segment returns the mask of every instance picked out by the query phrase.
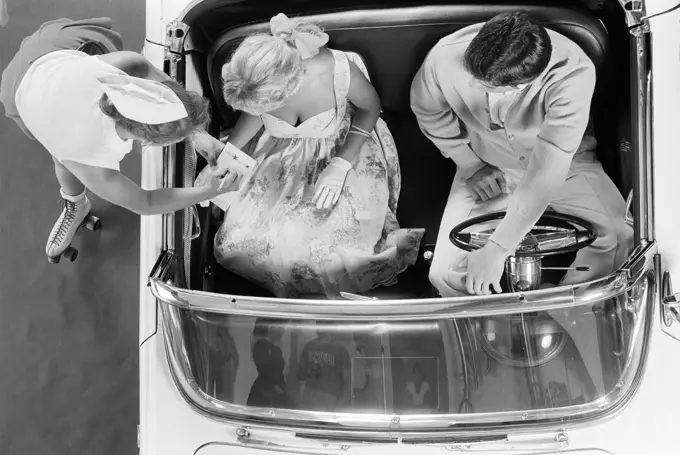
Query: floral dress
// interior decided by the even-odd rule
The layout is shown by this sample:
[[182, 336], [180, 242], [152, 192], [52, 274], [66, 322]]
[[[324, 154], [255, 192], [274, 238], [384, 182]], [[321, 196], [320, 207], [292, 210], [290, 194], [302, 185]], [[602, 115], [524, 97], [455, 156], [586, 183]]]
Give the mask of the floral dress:
[[245, 149], [256, 161], [254, 172], [234, 197], [215, 238], [215, 257], [223, 267], [266, 288], [278, 297], [303, 297], [324, 295], [336, 299], [341, 291], [355, 293], [394, 284], [398, 275], [415, 262], [424, 229], [401, 229], [395, 217], [401, 183], [398, 156], [393, 137], [382, 119], [378, 120], [371, 139], [367, 139], [348, 174], [339, 201], [330, 209], [317, 209], [312, 199], [318, 177], [342, 146], [347, 136], [355, 109], [346, 99], [350, 84], [350, 57], [366, 75], [365, 67], [357, 55], [332, 50], [335, 62], [334, 83], [336, 106], [295, 126], [268, 114], [261, 115], [264, 127]]

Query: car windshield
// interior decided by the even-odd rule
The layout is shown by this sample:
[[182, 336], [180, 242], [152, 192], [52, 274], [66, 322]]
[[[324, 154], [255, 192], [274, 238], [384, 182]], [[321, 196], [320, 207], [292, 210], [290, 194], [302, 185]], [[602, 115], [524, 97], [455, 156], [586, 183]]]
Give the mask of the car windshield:
[[592, 402], [608, 394], [621, 378], [635, 329], [634, 318], [616, 311], [616, 305], [608, 303], [597, 308], [587, 307], [564, 311], [539, 312], [506, 316], [426, 321], [374, 322], [282, 320], [195, 312], [186, 320], [187, 341], [197, 382], [203, 391], [221, 401], [244, 406], [310, 411], [381, 414], [436, 414], [481, 413], [553, 409]]
[[275, 307], [281, 303], [231, 299], [178, 289], [154, 280], [154, 294], [161, 298], [170, 361], [178, 387], [192, 403], [217, 416], [233, 419], [268, 419], [297, 425], [388, 430], [397, 427], [406, 430], [425, 426], [430, 430], [447, 429], [454, 421], [456, 425], [563, 421], [601, 414], [614, 408], [633, 389], [643, 356], [645, 324], [653, 295], [653, 274], [646, 271], [630, 282], [624, 272], [582, 289], [573, 288], [571, 298], [561, 299], [557, 290], [543, 297], [545, 311], [525, 306], [511, 311], [516, 294], [487, 304], [453, 305], [448, 314], [410, 317], [399, 309], [382, 320], [360, 315], [362, 309], [346, 309], [344, 317], [329, 315], [342, 307], [334, 303], [326, 308], [327, 314], [296, 316], [308, 310], [291, 303], [289, 308]]

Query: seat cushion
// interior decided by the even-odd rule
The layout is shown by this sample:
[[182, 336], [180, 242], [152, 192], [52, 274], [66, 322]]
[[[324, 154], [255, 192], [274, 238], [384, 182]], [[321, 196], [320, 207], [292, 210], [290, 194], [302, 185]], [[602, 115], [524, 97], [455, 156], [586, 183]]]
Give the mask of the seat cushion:
[[[585, 11], [562, 7], [523, 3], [515, 5], [446, 5], [374, 9], [326, 13], [300, 17], [323, 26], [330, 36], [329, 48], [359, 53], [366, 64], [373, 84], [380, 95], [383, 109], [383, 116], [395, 138], [400, 158], [402, 174], [402, 189], [398, 217], [402, 227], [422, 227], [426, 229], [425, 244], [434, 244], [456, 166], [441, 155], [434, 145], [423, 136], [410, 109], [409, 96], [411, 82], [428, 52], [441, 38], [471, 24], [484, 22], [499, 13], [520, 9], [527, 10], [547, 27], [567, 36], [583, 48], [599, 69], [606, 60], [607, 34], [601, 22]], [[208, 59], [208, 73], [211, 86], [219, 104], [222, 128], [232, 127], [238, 115], [226, 105], [221, 95], [221, 68], [228, 60], [242, 40], [250, 34], [268, 31], [268, 21], [250, 24], [228, 30], [214, 43]]]

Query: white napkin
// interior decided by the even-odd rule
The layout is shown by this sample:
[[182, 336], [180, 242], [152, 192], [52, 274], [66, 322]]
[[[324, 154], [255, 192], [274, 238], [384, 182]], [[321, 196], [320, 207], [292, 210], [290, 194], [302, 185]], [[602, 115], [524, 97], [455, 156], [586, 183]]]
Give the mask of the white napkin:
[[[239, 188], [249, 179], [254, 169], [256, 162], [254, 159], [230, 143], [227, 143], [217, 159], [216, 167], [218, 172], [229, 170], [233, 172], [237, 172], [241, 177]], [[237, 190], [229, 192], [222, 194], [208, 201], [201, 202], [200, 205], [206, 207], [212, 202], [226, 212], [229, 207]], [[206, 185], [210, 177], [211, 169], [207, 165], [196, 178], [194, 186], [201, 186]]]

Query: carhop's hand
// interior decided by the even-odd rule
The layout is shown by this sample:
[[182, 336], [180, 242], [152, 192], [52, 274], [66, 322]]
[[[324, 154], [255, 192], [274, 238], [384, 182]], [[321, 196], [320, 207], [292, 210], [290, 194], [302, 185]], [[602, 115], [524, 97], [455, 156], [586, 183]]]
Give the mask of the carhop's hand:
[[220, 172], [211, 167], [213, 171], [210, 176], [209, 184], [214, 195], [213, 197], [232, 191], [238, 187], [238, 183], [240, 179], [240, 175], [236, 172], [227, 170]]
[[466, 185], [471, 192], [475, 201], [487, 201], [507, 191], [507, 184], [504, 173], [499, 169], [493, 166], [487, 164], [476, 172], [471, 177], [467, 179]]
[[201, 131], [194, 134], [191, 139], [193, 145], [196, 152], [205, 158], [210, 166], [213, 167], [217, 164], [217, 159], [224, 148], [225, 144], [212, 136], [205, 132]]

